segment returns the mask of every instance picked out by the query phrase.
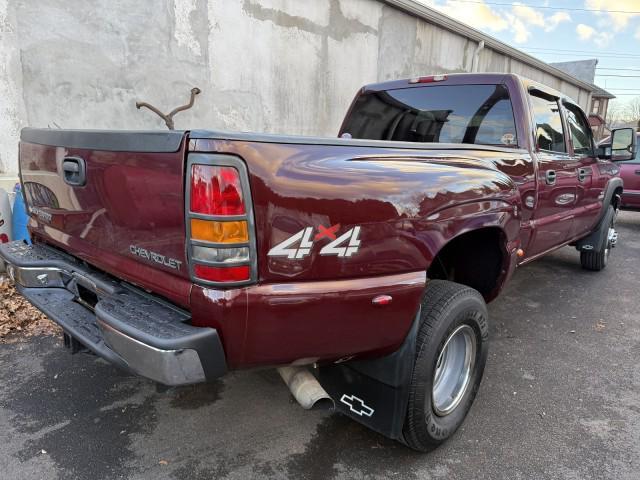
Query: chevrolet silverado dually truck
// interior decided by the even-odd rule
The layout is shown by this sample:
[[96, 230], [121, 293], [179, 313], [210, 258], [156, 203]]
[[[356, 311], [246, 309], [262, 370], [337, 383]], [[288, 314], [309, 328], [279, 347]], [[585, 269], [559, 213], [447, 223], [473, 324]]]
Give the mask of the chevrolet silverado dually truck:
[[197, 130], [144, 132], [40, 129], [26, 128], [21, 133], [19, 164], [33, 244], [7, 243], [0, 250], [6, 269], [20, 293], [62, 327], [65, 345], [74, 352], [86, 349], [127, 370], [170, 386], [211, 381], [231, 370], [261, 367], [303, 366], [329, 394], [337, 409], [376, 431], [424, 452], [448, 439], [462, 423], [478, 390], [487, 357], [489, 328], [486, 304], [497, 296], [516, 268], [566, 244], [576, 246], [584, 269], [602, 270], [617, 239], [614, 223], [623, 187], [615, 161], [634, 157], [636, 140], [630, 128], [613, 131], [610, 144], [596, 148], [586, 115], [572, 100], [549, 88], [511, 74], [455, 74], [386, 82], [361, 88], [351, 106], [336, 139]]

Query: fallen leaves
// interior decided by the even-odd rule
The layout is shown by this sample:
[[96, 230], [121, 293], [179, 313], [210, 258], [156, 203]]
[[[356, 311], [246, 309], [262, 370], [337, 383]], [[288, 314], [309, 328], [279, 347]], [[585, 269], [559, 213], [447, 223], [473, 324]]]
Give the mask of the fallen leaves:
[[45, 335], [56, 335], [62, 331], [58, 326], [32, 305], [18, 293], [6, 277], [0, 275], [0, 343], [8, 343], [16, 340], [24, 336]]

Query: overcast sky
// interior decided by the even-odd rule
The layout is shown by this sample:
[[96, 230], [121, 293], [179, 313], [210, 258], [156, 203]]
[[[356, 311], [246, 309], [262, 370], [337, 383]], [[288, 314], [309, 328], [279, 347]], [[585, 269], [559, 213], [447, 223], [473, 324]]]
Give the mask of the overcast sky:
[[[617, 95], [623, 102], [640, 95], [640, 0], [523, 0], [516, 2], [505, 0], [419, 0], [467, 24], [547, 62], [567, 61], [594, 58], [599, 59], [596, 83]], [[630, 12], [636, 13], [619, 13], [612, 10]]]

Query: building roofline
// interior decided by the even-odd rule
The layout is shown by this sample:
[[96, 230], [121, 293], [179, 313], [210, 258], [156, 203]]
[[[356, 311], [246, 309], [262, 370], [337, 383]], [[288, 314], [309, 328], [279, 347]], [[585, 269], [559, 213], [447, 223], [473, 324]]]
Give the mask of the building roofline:
[[611, 93], [599, 86], [594, 84], [594, 89], [592, 93], [593, 97], [605, 98], [609, 99], [613, 99], [618, 98], [613, 94]]
[[582, 81], [559, 69], [552, 66], [545, 62], [534, 57], [474, 28], [456, 20], [449, 16], [423, 4], [419, 3], [415, 0], [382, 0], [383, 2], [404, 12], [441, 26], [454, 33], [462, 34], [464, 36], [477, 42], [484, 41], [486, 47], [499, 52], [542, 70], [569, 83], [579, 87], [589, 92], [593, 92], [593, 85]]

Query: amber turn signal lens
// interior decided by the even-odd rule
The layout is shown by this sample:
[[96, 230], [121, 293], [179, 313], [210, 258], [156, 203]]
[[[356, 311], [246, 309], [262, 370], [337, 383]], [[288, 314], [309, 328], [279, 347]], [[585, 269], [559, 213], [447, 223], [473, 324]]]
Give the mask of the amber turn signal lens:
[[191, 219], [191, 239], [219, 243], [241, 243], [248, 242], [248, 226], [246, 221], [238, 221], [224, 222], [196, 219]]

